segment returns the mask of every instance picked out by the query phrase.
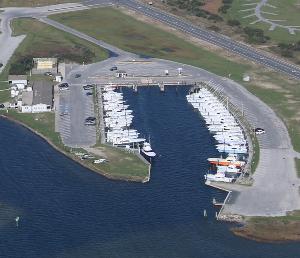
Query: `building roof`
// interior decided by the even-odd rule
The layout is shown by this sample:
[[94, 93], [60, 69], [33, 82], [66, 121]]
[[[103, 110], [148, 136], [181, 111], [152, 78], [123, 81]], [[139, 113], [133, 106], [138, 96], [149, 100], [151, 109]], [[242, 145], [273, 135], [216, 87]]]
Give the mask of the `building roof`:
[[41, 81], [33, 81], [33, 105], [40, 104], [44, 104], [52, 106], [53, 102], [53, 84], [49, 81], [43, 80], [39, 80]]
[[27, 80], [27, 75], [9, 75], [8, 77], [8, 81], [17, 80]]
[[119, 70], [115, 72], [118, 74], [125, 74], [127, 72], [123, 70]]
[[22, 94], [22, 105], [25, 106], [31, 106], [33, 102], [33, 92], [31, 91], [23, 91]]
[[33, 60], [35, 63], [40, 62], [51, 62], [55, 64], [56, 62], [57, 64], [57, 58], [33, 58]]

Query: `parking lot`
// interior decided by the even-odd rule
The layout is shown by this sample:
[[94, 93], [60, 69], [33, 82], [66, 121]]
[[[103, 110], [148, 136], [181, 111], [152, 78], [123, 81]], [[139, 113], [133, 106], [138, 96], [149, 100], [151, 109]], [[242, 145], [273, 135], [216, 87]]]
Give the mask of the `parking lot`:
[[94, 117], [95, 115], [93, 97], [93, 95], [87, 95], [86, 92], [92, 92], [92, 90], [84, 90], [82, 84], [70, 84], [69, 89], [61, 90], [59, 93], [59, 107], [57, 111], [59, 113], [58, 118], [58, 128], [62, 138], [63, 143], [67, 146], [75, 148], [78, 147], [85, 147], [92, 146], [96, 144], [96, 127], [91, 125], [85, 125], [85, 119], [88, 117]]

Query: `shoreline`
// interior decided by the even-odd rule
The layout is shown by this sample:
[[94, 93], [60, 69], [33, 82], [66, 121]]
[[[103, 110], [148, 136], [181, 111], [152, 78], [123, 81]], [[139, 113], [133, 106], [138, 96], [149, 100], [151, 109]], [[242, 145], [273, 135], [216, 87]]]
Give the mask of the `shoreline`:
[[63, 150], [57, 146], [53, 143], [45, 136], [35, 130], [26, 124], [14, 118], [6, 116], [3, 114], [1, 114], [0, 117], [1, 118], [17, 124], [25, 128], [33, 133], [38, 136], [45, 141], [53, 148], [57, 151], [65, 156], [71, 160], [77, 163], [83, 167], [88, 169], [93, 172], [101, 175], [108, 179], [113, 180], [125, 181], [130, 182], [146, 183], [150, 181], [150, 177], [151, 171], [150, 173], [151, 168], [151, 164], [150, 164], [147, 177], [146, 177], [142, 179], [135, 177], [118, 176], [112, 175], [108, 173], [94, 167], [86, 164], [69, 153]]
[[250, 240], [255, 241], [259, 243], [267, 243], [278, 244], [294, 242], [300, 242], [299, 228], [300, 230], [300, 221], [295, 220], [285, 221], [264, 221], [253, 222], [250, 217], [250, 221], [244, 218], [243, 222], [236, 222], [234, 226], [229, 229], [235, 236]]

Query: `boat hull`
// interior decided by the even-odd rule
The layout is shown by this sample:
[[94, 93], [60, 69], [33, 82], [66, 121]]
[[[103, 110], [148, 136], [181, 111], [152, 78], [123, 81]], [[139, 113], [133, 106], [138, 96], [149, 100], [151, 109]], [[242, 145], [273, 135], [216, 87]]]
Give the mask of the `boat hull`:
[[142, 149], [140, 152], [140, 153], [149, 163], [153, 163], [153, 161], [154, 161], [156, 156], [150, 156], [146, 154]]

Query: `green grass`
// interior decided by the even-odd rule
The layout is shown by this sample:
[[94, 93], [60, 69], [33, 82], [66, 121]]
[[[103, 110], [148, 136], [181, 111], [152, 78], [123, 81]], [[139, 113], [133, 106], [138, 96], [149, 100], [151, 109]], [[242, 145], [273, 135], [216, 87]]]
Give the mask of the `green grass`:
[[0, 75], [0, 103], [2, 103], [8, 101], [10, 97], [10, 90], [5, 90], [8, 89], [9, 89], [9, 85], [7, 81], [8, 77], [8, 72], [9, 66], [6, 66]]
[[[274, 31], [269, 31], [270, 26], [268, 24], [259, 22], [250, 26], [250, 23], [256, 20], [256, 17], [254, 16], [247, 18], [241, 18], [255, 12], [254, 10], [247, 12], [241, 12], [240, 10], [253, 8], [255, 6], [244, 6], [242, 5], [249, 2], [245, 0], [234, 0], [231, 7], [228, 12], [224, 17], [229, 20], [230, 19], [235, 19], [239, 20], [244, 27], [249, 26], [255, 28], [263, 29], [266, 35], [268, 35], [273, 40], [277, 42], [284, 42], [288, 43], [293, 42], [300, 40], [300, 32], [298, 32], [294, 35], [289, 34], [288, 31], [277, 27]], [[267, 6], [262, 7], [262, 11], [274, 13], [275, 12], [279, 14], [277, 15], [262, 14], [267, 18], [270, 19], [286, 20], [286, 22], [282, 22], [279, 24], [286, 25], [296, 25], [300, 26], [300, 21], [299, 16], [300, 6], [295, 4], [300, 2], [297, 0], [269, 0], [268, 3], [277, 7], [279, 7], [275, 9]]]
[[[272, 108], [277, 114], [285, 123], [289, 132], [294, 149], [299, 152], [300, 150], [300, 122], [298, 118], [299, 114], [298, 112], [300, 108], [300, 89], [299, 84], [290, 85], [282, 80], [276, 80], [276, 75], [274, 75], [273, 80], [275, 80], [278, 87], [278, 89], [272, 89], [262, 88], [255, 85], [255, 82], [247, 86], [247, 89], [252, 93], [260, 98], [264, 102]], [[262, 76], [266, 76], [263, 73]]]
[[95, 148], [102, 150], [101, 151], [106, 155], [102, 156], [109, 161], [98, 165], [101, 171], [105, 172], [111, 176], [118, 178], [128, 178], [145, 179], [148, 175], [148, 165], [144, 162], [136, 155], [120, 149], [111, 146], [105, 145], [100, 145]]
[[154, 26], [143, 23], [112, 8], [99, 8], [90, 10], [61, 14], [50, 16], [53, 19], [87, 34], [91, 36], [116, 46], [120, 48], [137, 54], [171, 60], [180, 62], [203, 68], [222, 76], [228, 76], [230, 73], [232, 79], [241, 80], [243, 74], [249, 69], [248, 65], [235, 63], [224, 58], [216, 54], [200, 48], [170, 33], [161, 30]]
[[251, 168], [251, 172], [253, 173], [255, 172], [259, 162], [260, 154], [260, 149], [258, 140], [256, 136], [253, 136], [252, 138], [253, 150], [254, 151], [252, 161]]
[[16, 120], [21, 122], [34, 130], [48, 139], [56, 146], [60, 148], [63, 148], [64, 144], [63, 146], [62, 142], [58, 132], [57, 134], [54, 129], [55, 123], [55, 114], [52, 112], [31, 114], [23, 113], [19, 113], [15, 110], [10, 110], [6, 113], [5, 111], [1, 111], [2, 114], [8, 117]]
[[300, 178], [300, 159], [295, 158], [295, 161], [297, 172], [298, 177]]
[[[33, 19], [27, 18], [13, 20], [12, 25], [14, 35], [21, 35], [26, 34], [27, 36], [16, 51], [13, 57], [12, 62], [25, 56], [44, 57], [57, 57], [62, 58], [68, 61], [72, 61], [80, 63], [84, 62], [89, 63], [100, 61], [106, 59], [108, 55], [107, 51], [94, 44], [52, 27], [44, 24]], [[90, 55], [87, 58], [86, 50]]]
[[259, 223], [268, 224], [266, 223], [280, 222], [284, 222], [282, 223], [293, 221], [299, 221], [300, 219], [300, 212], [299, 210], [295, 210], [295, 211], [289, 213], [285, 216], [269, 217], [252, 217], [250, 218], [250, 222]]
[[28, 0], [24, 1], [20, 0], [0, 0], [0, 8], [3, 7], [23, 7], [21, 6], [31, 7], [42, 6], [56, 4], [74, 2], [78, 2], [78, 0], [39, 0]]

